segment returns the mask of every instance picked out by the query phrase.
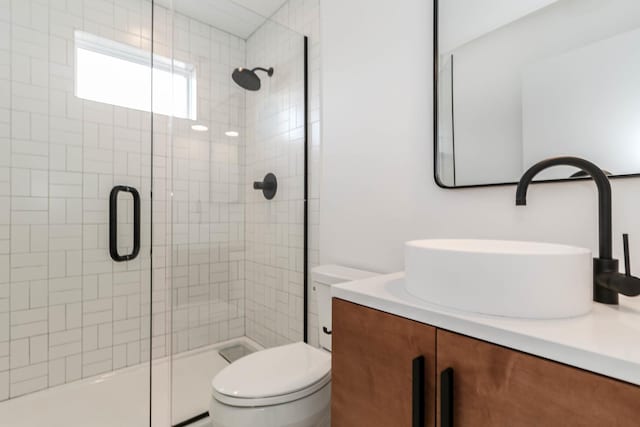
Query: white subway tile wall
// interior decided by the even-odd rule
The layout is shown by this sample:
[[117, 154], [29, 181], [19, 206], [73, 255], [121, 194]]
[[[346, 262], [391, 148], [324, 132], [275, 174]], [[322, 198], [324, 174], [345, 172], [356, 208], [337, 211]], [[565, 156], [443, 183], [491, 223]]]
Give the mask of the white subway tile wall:
[[[154, 33], [156, 53], [195, 65], [198, 85], [198, 122], [209, 127], [208, 133], [191, 130], [192, 121], [154, 116], [152, 148], [150, 114], [78, 99], [74, 94], [74, 33], [77, 29], [150, 51], [151, 38], [151, 1], [143, 0], [0, 0], [0, 401], [146, 361], [152, 344], [155, 358], [246, 335], [268, 346], [302, 339], [302, 181], [303, 165], [302, 36], [269, 22], [245, 41], [197, 21], [155, 6]], [[318, 0], [290, 0], [272, 17], [278, 22], [310, 36], [310, 105], [311, 213], [310, 262], [316, 265], [320, 169]], [[116, 265], [108, 254], [108, 196], [114, 184], [138, 187], [142, 198], [142, 247], [138, 260]], [[230, 80], [232, 68], [245, 65], [275, 66], [274, 79], [263, 78], [264, 90], [257, 94], [247, 94]], [[280, 193], [273, 202], [265, 202], [250, 186], [269, 170], [280, 176]], [[317, 315], [314, 300], [310, 302], [310, 341], [317, 344]], [[131, 227], [122, 227], [119, 239], [122, 253], [131, 248]], [[150, 192], [153, 178], [153, 274], [150, 256]], [[130, 203], [121, 203], [122, 220], [130, 223]], [[239, 138], [225, 135], [228, 130], [239, 131]], [[149, 340], [150, 321], [153, 325], [153, 341]], [[151, 301], [154, 317], [149, 318]]]

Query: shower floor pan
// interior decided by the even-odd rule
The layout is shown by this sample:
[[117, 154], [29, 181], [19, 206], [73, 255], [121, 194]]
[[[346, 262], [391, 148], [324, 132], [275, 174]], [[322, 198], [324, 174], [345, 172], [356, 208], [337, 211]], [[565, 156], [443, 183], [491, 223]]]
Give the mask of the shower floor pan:
[[[147, 427], [149, 408], [149, 363], [136, 366], [33, 393], [0, 403], [0, 425], [15, 427]], [[173, 357], [171, 364], [169, 357], [153, 361], [153, 427], [168, 427], [207, 411], [209, 406], [211, 378], [229, 363], [219, 354], [219, 350], [235, 345], [243, 345], [260, 350], [259, 345], [247, 338], [240, 338], [223, 343], [183, 353]], [[206, 420], [202, 420], [193, 426], [207, 426]]]

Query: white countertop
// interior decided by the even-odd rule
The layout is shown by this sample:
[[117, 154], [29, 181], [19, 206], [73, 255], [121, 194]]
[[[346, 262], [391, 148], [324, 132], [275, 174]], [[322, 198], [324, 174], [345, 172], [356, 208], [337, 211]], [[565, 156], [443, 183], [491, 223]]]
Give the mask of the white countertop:
[[535, 355], [635, 384], [640, 386], [640, 297], [632, 298], [620, 296], [620, 306], [610, 306], [594, 302], [591, 314], [582, 317], [554, 320], [539, 320], [504, 318], [457, 311], [428, 303], [408, 294], [404, 287], [404, 273], [396, 273], [332, 286], [332, 296], [382, 311]]

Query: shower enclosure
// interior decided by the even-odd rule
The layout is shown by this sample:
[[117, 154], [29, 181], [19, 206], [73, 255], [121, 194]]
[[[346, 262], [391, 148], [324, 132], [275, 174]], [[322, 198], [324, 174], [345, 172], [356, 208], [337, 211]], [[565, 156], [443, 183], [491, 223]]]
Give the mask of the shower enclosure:
[[262, 2], [258, 13], [230, 0], [0, 0], [0, 424], [14, 426], [167, 426], [206, 423], [211, 378], [230, 361], [254, 350], [306, 339], [307, 191], [307, 38], [290, 28], [296, 17], [297, 0]]

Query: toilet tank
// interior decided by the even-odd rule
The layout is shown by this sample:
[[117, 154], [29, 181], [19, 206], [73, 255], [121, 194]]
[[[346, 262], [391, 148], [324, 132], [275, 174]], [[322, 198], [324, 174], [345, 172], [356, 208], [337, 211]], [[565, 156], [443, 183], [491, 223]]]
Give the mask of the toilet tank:
[[354, 269], [337, 265], [322, 265], [312, 269], [312, 275], [313, 289], [316, 293], [316, 297], [318, 306], [319, 334], [319, 346], [327, 350], [331, 350], [332, 311], [331, 304], [331, 286], [342, 283], [373, 277], [379, 275], [376, 273]]

